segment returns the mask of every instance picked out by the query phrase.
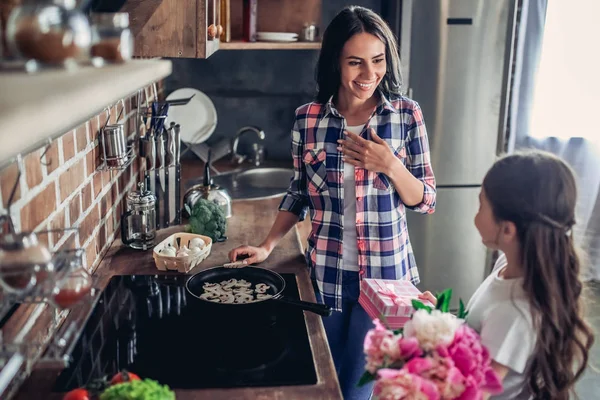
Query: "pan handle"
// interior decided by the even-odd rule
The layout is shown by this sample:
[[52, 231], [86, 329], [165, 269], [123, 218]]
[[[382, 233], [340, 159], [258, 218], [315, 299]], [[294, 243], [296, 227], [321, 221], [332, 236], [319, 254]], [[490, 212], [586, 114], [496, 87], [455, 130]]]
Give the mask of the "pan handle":
[[279, 297], [272, 299], [284, 304], [301, 308], [304, 310], [309, 311], [315, 313], [324, 317], [329, 317], [332, 313], [332, 309], [328, 306], [324, 304], [310, 302], [292, 299], [284, 297]]

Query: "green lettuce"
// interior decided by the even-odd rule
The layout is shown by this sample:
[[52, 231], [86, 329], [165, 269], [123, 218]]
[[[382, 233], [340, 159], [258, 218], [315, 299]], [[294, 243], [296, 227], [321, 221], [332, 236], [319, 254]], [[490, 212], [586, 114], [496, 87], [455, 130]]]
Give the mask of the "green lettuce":
[[109, 387], [100, 396], [100, 400], [175, 400], [175, 396], [174, 392], [170, 390], [168, 386], [159, 384], [158, 382], [150, 379], [146, 379], [142, 380], [136, 380], [117, 384]]

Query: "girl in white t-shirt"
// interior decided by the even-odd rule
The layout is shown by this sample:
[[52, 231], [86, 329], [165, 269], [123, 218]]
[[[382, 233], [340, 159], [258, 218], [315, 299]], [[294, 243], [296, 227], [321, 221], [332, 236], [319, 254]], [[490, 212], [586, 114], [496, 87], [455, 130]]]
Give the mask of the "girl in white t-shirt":
[[[480, 207], [474, 221], [485, 246], [502, 253], [490, 275], [477, 290], [467, 305], [468, 314], [466, 322], [480, 333], [483, 344], [489, 349], [494, 369], [503, 379], [504, 392], [492, 399], [520, 399], [567, 400], [574, 389], [574, 383], [581, 375], [587, 365], [589, 350], [594, 340], [592, 332], [582, 317], [581, 297], [583, 285], [579, 278], [580, 262], [574, 247], [572, 228], [575, 223], [576, 185], [572, 171], [566, 163], [549, 153], [534, 151], [506, 156], [495, 163], [485, 176], [480, 195]], [[429, 291], [420, 296], [431, 301], [436, 301]]]

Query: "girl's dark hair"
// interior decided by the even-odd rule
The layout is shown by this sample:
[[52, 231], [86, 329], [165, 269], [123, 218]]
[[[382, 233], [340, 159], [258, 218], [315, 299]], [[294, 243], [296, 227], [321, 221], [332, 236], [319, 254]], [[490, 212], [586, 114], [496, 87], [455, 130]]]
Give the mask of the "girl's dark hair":
[[344, 45], [353, 35], [364, 32], [374, 35], [382, 41], [386, 47], [385, 55], [387, 72], [378, 87], [388, 99], [399, 98], [402, 82], [401, 67], [396, 38], [385, 21], [379, 15], [367, 8], [356, 6], [351, 6], [342, 10], [330, 23], [324, 33], [319, 57], [316, 70], [316, 77], [318, 88], [316, 97], [318, 102], [323, 104], [327, 102], [331, 96], [337, 95], [341, 83], [340, 58]]
[[581, 376], [587, 365], [589, 351], [595, 339], [590, 328], [583, 319], [582, 300], [583, 285], [580, 279], [580, 263], [573, 241], [572, 228], [575, 223], [575, 212], [577, 193], [574, 175], [569, 166], [558, 157], [541, 151], [529, 151], [506, 156], [495, 163], [484, 179], [483, 190], [490, 203], [496, 220], [513, 222], [516, 226], [522, 253], [522, 264], [524, 276], [523, 288], [528, 298], [537, 335], [536, 348], [529, 371], [529, 384], [535, 399], [548, 400], [567, 400], [574, 387], [575, 381]]

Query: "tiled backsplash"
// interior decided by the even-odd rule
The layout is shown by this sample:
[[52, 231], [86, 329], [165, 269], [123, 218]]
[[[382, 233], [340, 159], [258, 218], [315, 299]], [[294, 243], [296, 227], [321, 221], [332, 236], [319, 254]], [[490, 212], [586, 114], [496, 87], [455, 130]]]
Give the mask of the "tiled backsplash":
[[[99, 130], [106, 123], [107, 115], [103, 112], [88, 121], [54, 140], [50, 144], [28, 154], [0, 170], [0, 213], [5, 213], [9, 197], [20, 168], [22, 172], [10, 211], [17, 231], [37, 231], [39, 239], [55, 251], [65, 246], [85, 249], [85, 264], [90, 271], [95, 268], [115, 237], [119, 236], [120, 217], [125, 207], [125, 201], [128, 191], [135, 188], [140, 172], [145, 166], [138, 156], [125, 170], [103, 171], [96, 170], [101, 164], [100, 154], [102, 150], [98, 140]], [[125, 124], [125, 131], [130, 140], [134, 137], [136, 94], [124, 99], [125, 108], [120, 121]], [[78, 227], [78, 232], [43, 234], [44, 230]], [[114, 123], [122, 107], [118, 102], [111, 109], [110, 123]], [[158, 86], [161, 94], [162, 82]], [[152, 93], [149, 87], [147, 93]]]

